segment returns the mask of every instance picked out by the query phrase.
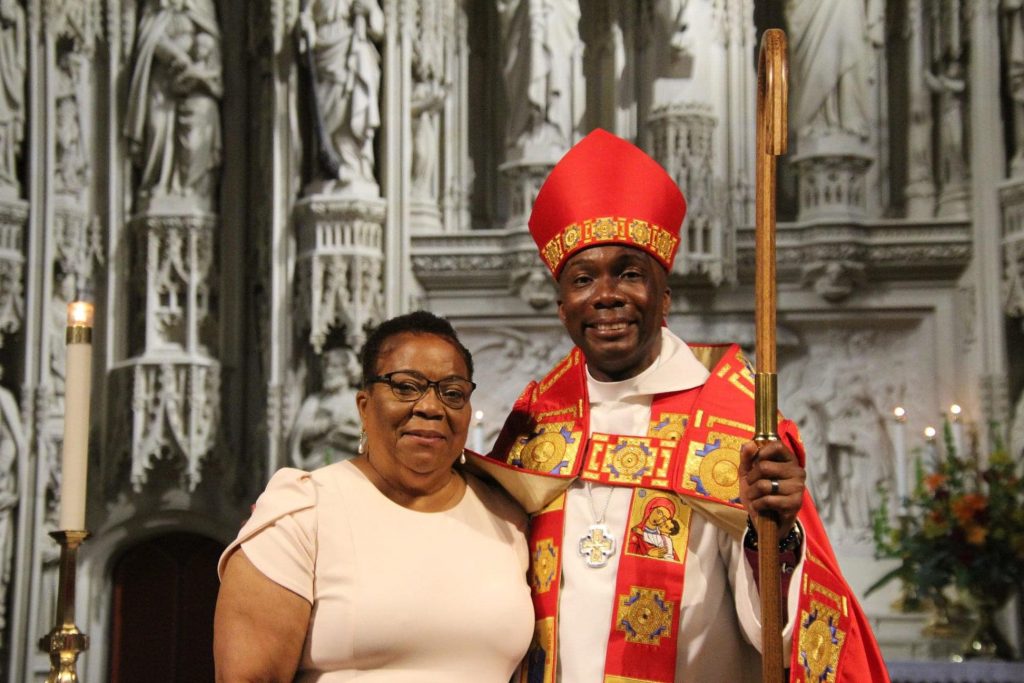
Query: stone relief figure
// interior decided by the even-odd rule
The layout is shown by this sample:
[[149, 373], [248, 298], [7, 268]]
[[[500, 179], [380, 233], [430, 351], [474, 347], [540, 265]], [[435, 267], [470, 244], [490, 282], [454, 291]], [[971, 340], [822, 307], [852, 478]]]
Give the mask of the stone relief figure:
[[1024, 0], [1002, 0], [1001, 9], [1003, 16], [1003, 44], [1007, 74], [1009, 95], [1012, 105], [1012, 135], [1008, 136], [1012, 141], [1011, 175], [1024, 175]]
[[814, 0], [787, 0], [786, 9], [792, 53], [792, 82], [796, 90], [792, 126], [802, 140], [838, 134], [866, 140], [869, 130], [870, 102], [868, 66], [870, 57], [868, 17], [877, 16], [867, 5], [874, 0], [836, 0], [829, 2]]
[[55, 162], [54, 181], [56, 193], [75, 196], [81, 194], [89, 184], [91, 171], [87, 145], [90, 138], [91, 77], [97, 31], [102, 22], [101, 8], [95, 0], [88, 1], [62, 4], [59, 13], [52, 18], [57, 33], [54, 78], [54, 107], [55, 115], [54, 148]]
[[822, 517], [834, 538], [865, 539], [870, 532], [870, 508], [878, 503], [877, 486], [879, 481], [891, 481], [894, 475], [892, 468], [894, 448], [889, 438], [886, 423], [892, 389], [875, 387], [865, 369], [875, 339], [870, 332], [854, 332], [845, 343], [838, 338], [826, 348], [846, 348], [837, 356], [810, 358], [797, 382], [798, 390], [787, 413], [801, 428], [808, 451], [819, 455], [808, 459], [808, 481]]
[[17, 0], [0, 0], [0, 194], [18, 197], [20, 193], [20, 184], [17, 174], [17, 164], [24, 135], [25, 109], [25, 82], [27, 70], [27, 58], [26, 47], [27, 33], [24, 10]]
[[4, 638], [6, 627], [6, 607], [9, 603], [8, 598], [15, 541], [15, 513], [19, 499], [17, 486], [19, 453], [24, 450], [24, 439], [21, 428], [17, 403], [13, 396], [6, 388], [0, 387], [0, 638]]
[[579, 29], [580, 7], [576, 0], [497, 0], [502, 44], [504, 48], [503, 71], [508, 111], [506, 144], [511, 158], [521, 157], [535, 149], [554, 150], [559, 156], [571, 143], [578, 124], [576, 109], [581, 106], [573, 101], [573, 90], [580, 43]]
[[79, 194], [88, 183], [90, 169], [84, 145], [82, 110], [79, 89], [85, 67], [83, 56], [70, 50], [61, 51], [57, 58], [55, 110], [56, 123], [55, 130], [55, 182], [57, 191], [66, 194]]
[[321, 357], [321, 390], [306, 397], [297, 414], [289, 440], [290, 461], [299, 468], [312, 469], [333, 462], [348, 459], [356, 455], [361, 426], [357, 411], [355, 398], [360, 379], [360, 369], [356, 355], [352, 349], [344, 347], [325, 349]]
[[443, 26], [439, 19], [441, 4], [435, 0], [420, 0], [420, 36], [413, 42], [411, 107], [412, 111], [412, 141], [411, 194], [413, 199], [429, 202], [436, 202], [438, 195], [439, 140], [440, 118], [448, 93], [448, 86], [444, 81], [444, 49]]
[[939, 178], [941, 187], [946, 188], [962, 185], [967, 181], [967, 168], [964, 145], [964, 104], [966, 84], [963, 73], [963, 67], [959, 59], [953, 59], [948, 61], [939, 73], [925, 71], [923, 75], [926, 86], [939, 98], [938, 119], [940, 150]]
[[329, 193], [336, 185], [348, 193], [378, 197], [379, 189], [374, 173], [374, 139], [380, 124], [379, 96], [381, 76], [381, 56], [374, 41], [383, 41], [384, 17], [378, 0], [309, 0], [299, 15], [299, 49], [306, 54], [310, 69], [318, 135], [321, 149], [321, 163], [330, 179], [322, 189]]
[[444, 106], [448, 89], [437, 81], [423, 80], [414, 83], [411, 96], [412, 132], [413, 139], [410, 194], [413, 199], [433, 202], [438, 199], [439, 123], [440, 113]]
[[150, 0], [144, 7], [138, 29], [125, 129], [133, 161], [140, 172], [136, 196], [139, 209], [166, 203], [166, 198], [187, 198], [191, 204], [208, 211], [213, 209], [216, 182], [221, 164], [222, 135], [220, 117], [220, 105], [223, 91], [220, 47], [221, 37], [212, 0]]

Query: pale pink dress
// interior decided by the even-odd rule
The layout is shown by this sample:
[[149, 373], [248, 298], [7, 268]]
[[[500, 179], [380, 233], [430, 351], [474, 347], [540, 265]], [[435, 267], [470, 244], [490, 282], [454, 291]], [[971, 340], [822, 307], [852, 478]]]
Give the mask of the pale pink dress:
[[523, 533], [524, 515], [507, 497], [469, 474], [464, 498], [451, 510], [434, 513], [414, 512], [387, 499], [349, 460], [309, 472], [286, 468], [275, 473], [238, 536], [221, 558], [220, 572], [229, 554], [240, 545], [250, 560], [265, 576], [309, 601], [313, 608], [296, 681], [327, 683], [346, 681], [402, 683], [506, 683], [529, 645], [535, 623], [527, 579], [528, 553]]

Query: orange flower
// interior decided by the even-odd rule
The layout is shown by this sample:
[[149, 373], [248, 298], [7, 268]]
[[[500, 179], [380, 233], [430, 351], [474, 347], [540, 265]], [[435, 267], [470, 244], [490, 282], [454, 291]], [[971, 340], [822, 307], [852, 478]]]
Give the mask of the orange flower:
[[928, 488], [932, 491], [936, 490], [945, 483], [946, 479], [945, 475], [935, 472], [937, 473], [932, 473], [925, 477], [924, 482]]
[[979, 546], [983, 545], [986, 539], [988, 531], [986, 528], [977, 525], [973, 525], [967, 529], [965, 537], [968, 544], [976, 546]]
[[955, 516], [960, 523], [966, 525], [970, 520], [974, 519], [976, 514], [987, 507], [987, 498], [983, 495], [976, 493], [968, 493], [956, 499], [952, 503], [952, 510]]

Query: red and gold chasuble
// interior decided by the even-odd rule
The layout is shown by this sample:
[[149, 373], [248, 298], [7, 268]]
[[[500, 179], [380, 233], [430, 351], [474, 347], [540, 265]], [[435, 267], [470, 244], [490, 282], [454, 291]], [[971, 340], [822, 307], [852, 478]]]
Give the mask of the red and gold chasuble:
[[[696, 511], [739, 539], [746, 527], [746, 513], [739, 500], [738, 468], [740, 447], [753, 435], [753, 375], [738, 346], [693, 346], [689, 347], [712, 372], [703, 387], [653, 397], [647, 436], [593, 434], [588, 440], [589, 418], [584, 357], [576, 348], [539, 383], [532, 382], [517, 401], [489, 458], [472, 458], [473, 463], [504, 486], [533, 516], [530, 529], [531, 583], [536, 617], [535, 638], [523, 664], [520, 680], [529, 683], [554, 683], [558, 659], [558, 612], [562, 562], [566, 555], [603, 552], [599, 542], [563, 538], [566, 490], [576, 478], [633, 489], [627, 529], [617, 531], [620, 542], [616, 590], [605, 665], [605, 683], [672, 683], [675, 677], [680, 609], [683, 594], [687, 544], [691, 515]], [[885, 668], [858, 604], [843, 581], [812, 502], [806, 495], [800, 517], [805, 533], [804, 570], [799, 607], [790, 660], [791, 681], [888, 680]], [[793, 423], [782, 420], [778, 431], [803, 462], [803, 451]]]

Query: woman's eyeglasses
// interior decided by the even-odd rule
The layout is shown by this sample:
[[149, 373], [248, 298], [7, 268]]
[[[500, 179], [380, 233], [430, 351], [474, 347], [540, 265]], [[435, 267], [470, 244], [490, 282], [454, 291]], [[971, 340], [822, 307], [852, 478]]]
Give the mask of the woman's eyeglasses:
[[460, 377], [454, 376], [435, 381], [428, 380], [425, 376], [415, 371], [401, 370], [369, 378], [365, 384], [384, 383], [389, 385], [394, 396], [399, 400], [405, 402], [412, 402], [419, 401], [432, 386], [440, 401], [449, 408], [457, 410], [463, 408], [469, 400], [472, 393], [476, 386], [472, 381]]

